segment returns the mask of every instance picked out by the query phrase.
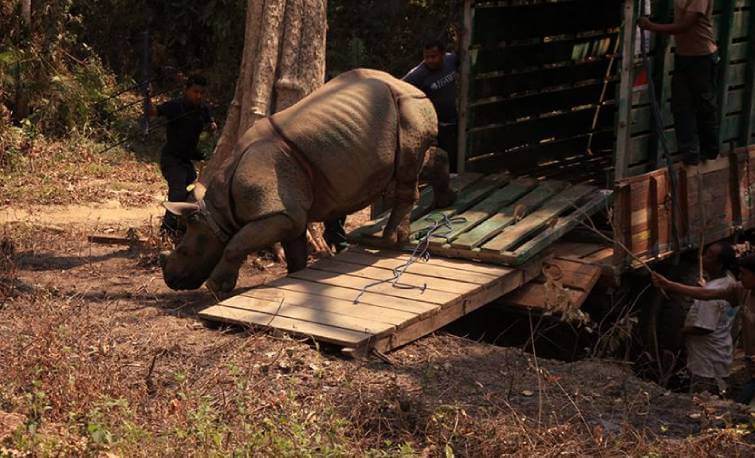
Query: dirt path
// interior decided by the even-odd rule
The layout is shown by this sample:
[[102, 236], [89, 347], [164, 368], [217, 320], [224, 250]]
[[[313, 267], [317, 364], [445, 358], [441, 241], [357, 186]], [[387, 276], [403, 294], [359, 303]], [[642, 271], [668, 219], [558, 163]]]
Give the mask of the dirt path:
[[124, 226], [143, 226], [151, 221], [158, 221], [164, 211], [158, 202], [144, 207], [123, 207], [116, 199], [101, 204], [54, 206], [32, 206], [16, 207], [10, 206], [0, 207], [0, 225], [22, 222], [45, 226], [67, 226], [71, 225], [82, 226], [113, 225]]

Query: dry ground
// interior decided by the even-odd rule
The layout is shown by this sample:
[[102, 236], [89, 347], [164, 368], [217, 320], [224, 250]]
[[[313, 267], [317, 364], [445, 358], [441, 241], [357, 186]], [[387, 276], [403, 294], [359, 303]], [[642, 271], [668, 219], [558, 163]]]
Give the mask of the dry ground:
[[[4, 236], [15, 243], [12, 263], [5, 263], [5, 292], [0, 310], [0, 455], [174, 456], [197, 455], [311, 456], [405, 456], [590, 455], [752, 456], [754, 443], [750, 414], [728, 402], [671, 393], [654, 384], [637, 379], [625, 364], [594, 360], [569, 363], [541, 359], [517, 349], [491, 346], [440, 333], [423, 339], [389, 355], [392, 365], [377, 359], [358, 361], [346, 359], [333, 349], [261, 331], [214, 326], [196, 319], [196, 311], [216, 301], [206, 290], [178, 293], [165, 288], [151, 252], [139, 253], [117, 247], [88, 244], [86, 237], [92, 226], [41, 229], [27, 224], [5, 224]], [[248, 264], [239, 283], [247, 288], [283, 274], [279, 265], [260, 272]]]

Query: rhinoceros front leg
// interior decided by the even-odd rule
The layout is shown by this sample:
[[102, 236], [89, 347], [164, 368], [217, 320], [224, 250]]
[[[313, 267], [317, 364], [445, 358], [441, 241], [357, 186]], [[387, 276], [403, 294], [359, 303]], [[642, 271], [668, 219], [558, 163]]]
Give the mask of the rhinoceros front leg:
[[305, 221], [298, 224], [287, 215], [279, 214], [251, 222], [247, 224], [233, 236], [226, 246], [221, 259], [212, 272], [207, 283], [208, 288], [214, 291], [223, 292], [229, 292], [233, 290], [238, 279], [239, 270], [248, 255], [256, 251], [269, 247], [277, 242], [292, 238], [291, 234], [299, 234], [305, 230]]

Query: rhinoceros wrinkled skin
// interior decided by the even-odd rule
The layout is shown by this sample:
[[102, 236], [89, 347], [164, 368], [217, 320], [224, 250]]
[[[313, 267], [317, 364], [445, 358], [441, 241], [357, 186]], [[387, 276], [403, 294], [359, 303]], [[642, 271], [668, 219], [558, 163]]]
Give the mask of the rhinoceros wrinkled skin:
[[166, 203], [166, 208], [187, 218], [187, 232], [175, 251], [161, 257], [166, 285], [174, 289], [196, 289], [205, 281], [212, 290], [227, 292], [235, 287], [240, 267], [247, 255], [280, 241], [284, 242], [290, 272], [306, 266], [306, 223], [350, 214], [371, 204], [389, 189], [393, 191], [394, 202], [381, 242], [389, 247], [406, 240], [409, 232], [409, 214], [418, 196], [418, 182], [421, 169], [433, 188], [436, 207], [449, 205], [456, 198], [449, 186], [448, 162], [445, 151], [433, 147], [437, 134], [437, 118], [431, 102], [417, 89], [385, 73], [373, 70], [357, 69], [340, 75], [291, 107], [257, 123], [242, 136], [233, 152], [219, 167], [208, 183], [203, 199], [195, 203]]

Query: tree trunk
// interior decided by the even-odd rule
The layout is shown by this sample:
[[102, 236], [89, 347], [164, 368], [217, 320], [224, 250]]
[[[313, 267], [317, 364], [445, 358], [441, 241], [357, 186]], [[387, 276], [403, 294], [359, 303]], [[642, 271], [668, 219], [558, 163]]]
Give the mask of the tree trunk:
[[21, 15], [24, 22], [27, 27], [31, 27], [31, 0], [21, 0]]
[[244, 48], [240, 70], [235, 92], [220, 139], [211, 158], [200, 175], [197, 197], [201, 197], [210, 178], [232, 153], [237, 141], [257, 120], [292, 105], [319, 87], [324, 82], [326, 21], [326, 0], [248, 0]]
[[[324, 81], [327, 20], [326, 0], [248, 0], [244, 45], [242, 60], [233, 100], [230, 105], [224, 127], [212, 157], [201, 172], [195, 191], [195, 198], [202, 198], [212, 175], [216, 173], [233, 154], [238, 139], [259, 119], [291, 106], [321, 86]], [[309, 230], [310, 239], [317, 251], [329, 251], [320, 231]], [[278, 245], [275, 253], [281, 258], [283, 252]]]

